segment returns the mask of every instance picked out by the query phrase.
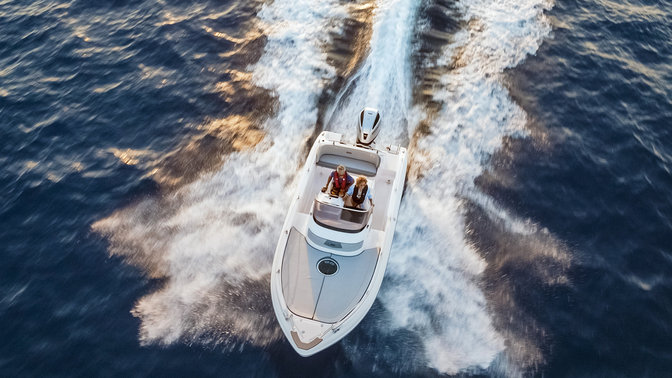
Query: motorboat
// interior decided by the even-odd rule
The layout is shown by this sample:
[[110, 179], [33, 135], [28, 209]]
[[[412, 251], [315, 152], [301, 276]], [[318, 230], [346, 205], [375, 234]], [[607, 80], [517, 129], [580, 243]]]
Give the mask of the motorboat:
[[[358, 131], [356, 141], [348, 142], [343, 134], [324, 131], [316, 138], [300, 174], [298, 185], [287, 214], [275, 252], [271, 276], [271, 290], [274, 312], [285, 336], [299, 355], [306, 357], [319, 352], [338, 342], [358, 325], [371, 308], [381, 285], [389, 257], [406, 176], [407, 152], [405, 148], [393, 145], [377, 148], [375, 140], [380, 130], [381, 116], [376, 109], [364, 108], [357, 119]], [[339, 165], [343, 165], [352, 177], [365, 176], [372, 195], [373, 206], [366, 200], [361, 209], [346, 207], [342, 198], [322, 191], [329, 176]]]

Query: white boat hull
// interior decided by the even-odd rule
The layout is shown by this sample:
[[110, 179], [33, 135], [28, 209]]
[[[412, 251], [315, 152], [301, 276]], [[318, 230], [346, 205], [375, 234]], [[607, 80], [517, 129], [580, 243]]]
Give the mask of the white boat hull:
[[[324, 131], [317, 139], [302, 170], [297, 190], [290, 206], [274, 256], [271, 280], [271, 289], [274, 311], [285, 336], [299, 355], [309, 356], [319, 352], [336, 343], [356, 327], [366, 315], [374, 302], [383, 279], [389, 256], [406, 174], [406, 149], [398, 147], [389, 147], [383, 150], [361, 147], [341, 142], [342, 135]], [[373, 194], [374, 207], [365, 211], [355, 211], [341, 208], [342, 200], [331, 198], [320, 190], [337, 164], [343, 164], [353, 176], [362, 175], [366, 177]]]

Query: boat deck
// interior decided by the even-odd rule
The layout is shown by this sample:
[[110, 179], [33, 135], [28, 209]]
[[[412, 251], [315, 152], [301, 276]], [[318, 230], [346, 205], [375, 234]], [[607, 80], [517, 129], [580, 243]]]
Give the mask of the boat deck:
[[[302, 317], [328, 323], [334, 323], [343, 319], [359, 302], [366, 291], [372, 278], [378, 260], [379, 252], [378, 248], [368, 249], [355, 256], [344, 256], [323, 252], [310, 246], [303, 235], [293, 227], [287, 242], [287, 246], [282, 265], [282, 290], [287, 305], [291, 312]], [[338, 269], [336, 273], [328, 276], [319, 272], [317, 268], [318, 262], [324, 258], [330, 258], [338, 263]]]

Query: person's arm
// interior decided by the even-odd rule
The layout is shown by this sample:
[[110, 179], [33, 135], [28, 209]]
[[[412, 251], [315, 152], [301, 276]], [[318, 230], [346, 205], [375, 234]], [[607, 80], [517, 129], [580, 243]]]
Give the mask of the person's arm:
[[351, 197], [353, 193], [352, 187], [348, 189], [344, 197], [343, 196], [344, 206], [349, 207], [353, 207], [354, 205], [352, 201]]
[[346, 190], [349, 190], [351, 186], [352, 187], [355, 182], [354, 178], [348, 174], [346, 174]]
[[326, 184], [322, 189], [321, 191], [323, 192], [327, 192], [326, 191], [332, 179], [332, 175], [330, 174], [328, 177], [327, 183]]
[[344, 198], [348, 198], [351, 197], [354, 192], [354, 187], [352, 186], [348, 188], [345, 194]]

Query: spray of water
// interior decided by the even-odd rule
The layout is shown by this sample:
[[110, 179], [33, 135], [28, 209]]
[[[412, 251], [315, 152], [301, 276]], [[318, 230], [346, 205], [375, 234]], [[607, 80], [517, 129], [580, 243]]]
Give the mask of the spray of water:
[[[391, 278], [382, 296], [385, 307], [397, 310], [394, 317], [396, 326], [416, 329], [423, 340], [428, 363], [441, 372], [454, 373], [469, 367], [487, 368], [500, 357], [506, 346], [505, 340], [494, 327], [485, 298], [479, 287], [479, 279], [487, 266], [465, 234], [465, 202], [467, 196], [477, 197], [474, 181], [483, 171], [491, 154], [500, 147], [504, 137], [525, 135], [526, 114], [511, 100], [502, 84], [503, 71], [522, 62], [527, 54], [534, 53], [551, 29], [542, 12], [551, 5], [537, 0], [518, 1], [502, 0], [469, 0], [457, 4], [467, 28], [457, 33], [444, 53], [445, 61], [439, 63], [451, 68], [440, 78], [432, 100], [443, 105], [429, 121], [429, 134], [417, 140], [409, 177], [409, 183], [400, 218], [400, 231], [395, 240], [395, 252], [392, 256], [389, 269]], [[516, 367], [507, 367], [507, 374], [514, 374]], [[511, 227], [520, 226], [515, 221]]]
[[378, 144], [393, 143], [408, 145], [409, 135], [409, 123], [412, 97], [411, 68], [411, 41], [416, 23], [418, 2], [410, 0], [396, 0], [394, 1], [378, 1], [373, 16], [373, 30], [369, 44], [369, 53], [359, 70], [353, 76], [346, 87], [330, 109], [327, 126], [331, 130], [348, 135], [353, 134], [356, 116], [364, 106], [377, 108], [382, 113], [385, 131], [378, 136]]
[[334, 76], [334, 69], [327, 64], [323, 49], [331, 30], [338, 27], [340, 18], [345, 15], [337, 1], [277, 0], [261, 9], [258, 16], [267, 40], [264, 54], [254, 66], [249, 67], [255, 85], [265, 88], [277, 98], [276, 115], [261, 126], [266, 136], [251, 149], [231, 153], [220, 170], [206, 175], [161, 198], [149, 199], [117, 212], [93, 225], [94, 231], [109, 236], [111, 254], [122, 256], [132, 263], [145, 268], [150, 276], [163, 279], [163, 287], [138, 301], [132, 313], [141, 320], [140, 338], [143, 343], [204, 342], [232, 345], [242, 342], [264, 345], [278, 338], [280, 334], [270, 307], [269, 276], [273, 248], [282, 222], [296, 168], [299, 164], [303, 139], [309, 136], [316, 121], [316, 102], [323, 88]]

